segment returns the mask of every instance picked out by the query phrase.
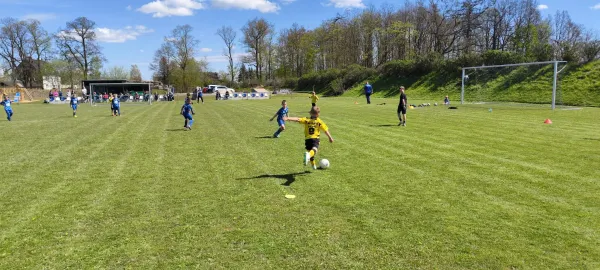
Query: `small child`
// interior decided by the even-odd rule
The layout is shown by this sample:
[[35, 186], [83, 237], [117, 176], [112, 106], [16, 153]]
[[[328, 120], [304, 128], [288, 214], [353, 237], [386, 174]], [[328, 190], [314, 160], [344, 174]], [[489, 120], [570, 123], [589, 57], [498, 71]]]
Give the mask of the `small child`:
[[182, 106], [180, 114], [184, 116], [185, 120], [184, 125], [184, 129], [191, 130], [191, 126], [192, 126], [194, 121], [192, 115], [196, 115], [191, 104], [192, 103], [191, 99], [186, 99], [185, 104]]
[[76, 112], [77, 114], [78, 101], [75, 93], [71, 97], [70, 104], [73, 110], [73, 117], [76, 118], [77, 118]]
[[288, 109], [286, 100], [283, 100], [281, 104], [282, 106], [277, 112], [269, 121], [273, 121], [276, 116], [279, 128], [274, 134], [273, 137], [275, 138], [279, 138], [281, 132], [285, 131], [285, 124], [284, 117], [288, 117], [288, 115], [289, 109]]
[[312, 107], [315, 107], [317, 102], [319, 99], [320, 98], [316, 95], [315, 91], [313, 91], [311, 96], [308, 98], [311, 98], [312, 103]]
[[305, 147], [306, 151], [304, 155], [304, 166], [308, 165], [309, 160], [314, 170], [317, 169], [315, 159], [315, 155], [317, 154], [320, 143], [320, 132], [323, 131], [328, 136], [330, 143], [335, 142], [331, 135], [326, 124], [319, 118], [320, 114], [320, 110], [317, 106], [313, 106], [310, 112], [310, 118], [283, 117], [285, 121], [291, 121], [298, 122], [305, 126]]
[[444, 103], [444, 105], [450, 105], [449, 97], [447, 96], [445, 96]]
[[11, 121], [13, 115], [12, 106], [11, 108], [11, 103], [12, 103], [9, 97], [7, 96], [5, 96], [3, 101], [2, 104], [4, 107], [5, 112], [7, 115], [7, 120], [10, 121]]
[[112, 99], [111, 105], [112, 107], [112, 115], [115, 116], [120, 116], [120, 101], [116, 94], [113, 94]]

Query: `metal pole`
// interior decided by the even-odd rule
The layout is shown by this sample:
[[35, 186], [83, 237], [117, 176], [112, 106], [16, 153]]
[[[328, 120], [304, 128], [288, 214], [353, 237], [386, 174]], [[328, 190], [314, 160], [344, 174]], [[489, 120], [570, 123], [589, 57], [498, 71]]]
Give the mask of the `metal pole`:
[[554, 110], [556, 106], [556, 96], [557, 84], [558, 66], [558, 61], [556, 61], [555, 63], [554, 61], [554, 66], [553, 83], [552, 102], [552, 110]]
[[465, 103], [464, 102], [464, 98], [465, 82], [465, 70], [463, 67], [462, 71], [462, 75], [461, 82], [462, 80], [461, 95], [461, 104]]

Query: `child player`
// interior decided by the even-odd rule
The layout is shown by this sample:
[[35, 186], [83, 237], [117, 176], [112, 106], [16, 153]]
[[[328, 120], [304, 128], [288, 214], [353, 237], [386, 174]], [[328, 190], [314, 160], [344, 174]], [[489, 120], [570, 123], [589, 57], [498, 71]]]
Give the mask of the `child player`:
[[284, 117], [288, 117], [288, 115], [289, 109], [288, 109], [286, 100], [283, 100], [281, 104], [282, 104], [282, 106], [277, 112], [269, 121], [273, 121], [276, 116], [279, 128], [274, 134], [273, 137], [275, 138], [279, 138], [280, 133], [284, 131], [285, 129], [285, 124]]
[[319, 147], [320, 141], [320, 132], [323, 131], [328, 137], [330, 142], [333, 143], [334, 141], [330, 133], [326, 124], [319, 118], [320, 114], [320, 110], [317, 106], [313, 106], [310, 112], [310, 118], [283, 117], [285, 121], [291, 121], [298, 122], [304, 125], [305, 129], [305, 147], [306, 151], [304, 157], [304, 165], [306, 166], [310, 160], [313, 169], [316, 169], [315, 155], [316, 155]]
[[190, 99], [186, 99], [185, 104], [182, 106], [180, 114], [184, 116], [185, 119], [184, 126], [185, 129], [191, 130], [191, 127], [194, 121], [192, 115], [195, 115], [195, 113], [192, 106], [191, 107], [192, 100]]
[[115, 116], [120, 116], [120, 101], [116, 94], [114, 94], [112, 100], [111, 105], [112, 103], [112, 111], [113, 109], [112, 115]]
[[312, 107], [315, 107], [317, 102], [319, 99], [320, 98], [316, 95], [315, 91], [313, 91], [311, 96], [308, 98], [311, 98], [312, 103]]
[[5, 112], [7, 116], [7, 120], [10, 121], [11, 121], [13, 114], [12, 108], [11, 105], [11, 101], [9, 97], [5, 95], [4, 100], [3, 102], [2, 100], [2, 104], [4, 107]]
[[77, 118], [77, 114], [76, 116], [78, 104], [78, 100], [75, 93], [74, 92], [71, 98], [70, 103], [70, 104], [73, 110], [73, 117]]

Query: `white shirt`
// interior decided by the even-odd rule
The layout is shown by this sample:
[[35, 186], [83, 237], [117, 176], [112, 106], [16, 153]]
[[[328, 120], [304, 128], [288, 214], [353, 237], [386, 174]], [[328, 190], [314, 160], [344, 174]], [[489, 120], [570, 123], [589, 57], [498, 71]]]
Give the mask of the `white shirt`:
[[86, 95], [87, 90], [86, 90], [85, 86], [82, 90], [82, 94], [85, 95]]

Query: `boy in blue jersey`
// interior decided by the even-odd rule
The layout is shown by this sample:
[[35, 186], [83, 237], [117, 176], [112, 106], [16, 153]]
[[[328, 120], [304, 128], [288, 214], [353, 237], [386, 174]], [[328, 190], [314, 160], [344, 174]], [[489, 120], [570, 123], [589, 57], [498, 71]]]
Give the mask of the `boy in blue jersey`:
[[11, 108], [11, 103], [12, 103], [9, 97], [7, 96], [5, 96], [5, 98], [2, 104], [4, 107], [5, 112], [7, 115], [7, 120], [10, 121], [11, 121], [13, 115], [12, 106]]
[[77, 114], [76, 116], [78, 104], [78, 100], [76, 96], [76, 94], [73, 94], [70, 101], [70, 106], [72, 107], [73, 111], [73, 117], [76, 118], [77, 118]]
[[184, 128], [191, 131], [191, 127], [194, 121], [192, 115], [196, 115], [191, 104], [192, 103], [191, 99], [186, 99], [185, 104], [182, 106], [180, 114], [184, 116], [185, 120], [184, 124]]
[[288, 109], [286, 100], [283, 100], [281, 104], [282, 104], [282, 106], [277, 112], [269, 121], [273, 121], [276, 116], [279, 128], [274, 134], [273, 137], [275, 138], [279, 138], [281, 131], [282, 133], [285, 129], [285, 124], [284, 117], [288, 117], [289, 107]]
[[116, 94], [113, 95], [112, 104], [113, 112], [113, 116], [119, 116], [121, 115], [120, 110], [120, 101]]

